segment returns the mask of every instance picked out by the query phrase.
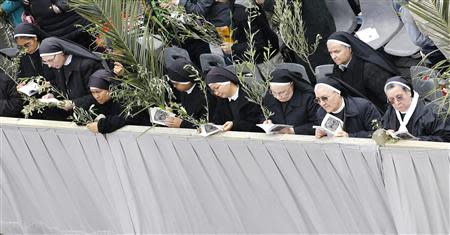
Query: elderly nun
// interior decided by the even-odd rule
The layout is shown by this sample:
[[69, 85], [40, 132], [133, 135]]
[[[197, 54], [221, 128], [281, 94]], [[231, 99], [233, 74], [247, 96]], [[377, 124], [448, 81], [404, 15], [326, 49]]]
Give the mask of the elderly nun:
[[[42, 62], [48, 66], [55, 78], [51, 83], [69, 99], [64, 101], [64, 110], [68, 111], [72, 110], [74, 105], [87, 109], [93, 104], [97, 104], [94, 98], [91, 94], [88, 87], [89, 77], [96, 71], [103, 68], [100, 58], [86, 49], [74, 43], [54, 37], [50, 37], [43, 40], [40, 46], [39, 50]], [[50, 98], [54, 97], [51, 93], [42, 98]]]
[[393, 76], [400, 75], [395, 66], [367, 44], [349, 33], [343, 32], [335, 32], [327, 39], [327, 46], [331, 57], [335, 64], [333, 72], [343, 83], [347, 89], [351, 89], [359, 96], [368, 99], [373, 103], [383, 112], [387, 109], [386, 98], [383, 90], [386, 80]]
[[383, 127], [390, 132], [408, 132], [421, 140], [428, 141], [436, 141], [440, 142], [445, 141], [450, 141], [450, 128], [448, 122], [438, 115], [433, 104], [426, 104], [424, 100], [420, 98], [418, 93], [412, 89], [411, 83], [398, 75], [387, 80], [384, 88], [387, 98], [387, 100], [390, 105], [383, 118]]
[[269, 110], [273, 113], [269, 120], [264, 121], [264, 123], [271, 123], [292, 125], [294, 128], [286, 128], [280, 131], [280, 133], [287, 134], [294, 134], [313, 135], [314, 133], [312, 127], [316, 117], [316, 113], [318, 106], [314, 101], [314, 90], [312, 85], [302, 78], [302, 74], [285, 69], [276, 69], [271, 73], [270, 90], [265, 96], [264, 103]]
[[246, 92], [238, 86], [240, 83], [238, 77], [230, 71], [221, 67], [215, 67], [206, 75], [206, 82], [211, 91], [217, 98], [217, 102], [213, 116], [212, 122], [224, 126], [224, 131], [242, 131], [261, 132], [261, 129], [256, 126], [256, 124], [261, 123], [264, 118], [260, 107], [256, 104], [249, 101], [246, 96], [247, 96]]
[[[171, 83], [177, 92], [176, 94], [177, 98], [190, 116], [197, 120], [204, 117], [207, 112], [206, 106], [207, 107], [205, 95], [201, 89], [198, 81], [195, 81], [197, 72], [199, 75], [200, 73], [197, 67], [191, 62], [184, 58], [177, 58], [174, 62], [167, 66], [167, 75]], [[167, 117], [165, 123], [168, 127], [177, 128], [194, 128], [194, 125], [190, 122], [177, 117]], [[208, 91], [207, 95], [210, 95]]]
[[98, 103], [94, 108], [94, 112], [98, 114], [103, 114], [103, 117], [93, 122], [86, 125], [88, 129], [95, 133], [110, 133], [126, 125], [150, 125], [149, 117], [147, 112], [141, 112], [137, 114], [127, 115], [122, 111], [124, 110], [120, 103], [113, 100], [110, 93], [110, 87], [118, 81], [114, 80], [115, 76], [112, 72], [102, 69], [93, 73], [90, 77], [88, 86], [92, 95]]
[[[347, 96], [346, 91], [340, 82], [330, 76], [319, 80], [314, 89], [315, 95], [315, 102], [321, 106], [317, 111], [317, 124], [321, 123], [327, 114], [329, 114], [340, 119], [343, 123], [342, 130], [336, 132], [335, 137], [351, 137], [370, 138], [373, 132], [372, 123], [373, 120], [381, 120], [381, 116], [377, 109], [370, 101], [363, 98]], [[320, 138], [328, 134], [320, 129], [316, 129], [315, 137]]]

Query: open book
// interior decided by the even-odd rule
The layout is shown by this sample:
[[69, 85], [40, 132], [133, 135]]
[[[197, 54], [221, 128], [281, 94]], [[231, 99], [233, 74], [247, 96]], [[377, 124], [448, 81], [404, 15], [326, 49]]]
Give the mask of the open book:
[[407, 140], [419, 140], [419, 138], [414, 136], [411, 134], [406, 130], [407, 131], [398, 131], [391, 134], [392, 137], [396, 139]]
[[322, 131], [327, 133], [327, 136], [332, 137], [330, 136], [335, 136], [336, 132], [341, 131], [343, 127], [343, 121], [337, 117], [327, 113], [322, 121], [321, 125], [319, 126], [313, 126], [314, 129], [318, 129]]
[[37, 83], [33, 82], [28, 82], [27, 84], [19, 88], [18, 91], [28, 96], [33, 96], [33, 95], [38, 93], [39, 87]]
[[175, 117], [175, 114], [172, 113], [161, 109], [162, 108], [156, 107], [151, 107], [153, 108], [149, 108], [150, 120], [153, 123], [166, 126], [165, 121], [167, 117]]
[[221, 125], [217, 125], [212, 123], [208, 123], [200, 126], [200, 135], [205, 137], [208, 136], [218, 133], [223, 131], [223, 126]]
[[266, 134], [273, 134], [277, 133], [283, 129], [286, 128], [291, 128], [294, 126], [282, 124], [256, 124], [256, 126], [257, 126], [264, 130]]

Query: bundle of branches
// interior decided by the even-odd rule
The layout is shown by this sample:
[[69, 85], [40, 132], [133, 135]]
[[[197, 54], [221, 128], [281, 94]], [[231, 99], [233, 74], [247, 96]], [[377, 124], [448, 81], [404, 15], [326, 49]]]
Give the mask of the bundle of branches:
[[125, 70], [123, 74], [120, 78], [121, 82], [118, 86], [112, 88], [112, 97], [124, 105], [124, 111], [126, 115], [135, 113], [136, 110], [144, 110], [149, 107], [165, 105], [165, 98], [171, 94], [170, 87], [165, 79], [163, 79], [162, 66], [160, 62], [160, 51], [155, 48], [156, 42], [154, 30], [148, 23], [143, 23], [143, 16], [141, 0], [79, 0], [75, 1], [69, 0], [70, 6], [76, 10], [79, 14], [91, 22], [89, 32], [102, 33], [104, 38], [109, 42], [110, 53], [105, 55], [107, 58], [120, 63], [124, 66]]
[[307, 40], [305, 34], [305, 29], [302, 17], [302, 5], [301, 1], [279, 0], [275, 2], [274, 15], [273, 19], [277, 26], [277, 29], [282, 39], [286, 46], [299, 56], [308, 66], [312, 73], [314, 74], [315, 72], [311, 63], [309, 57], [314, 54], [317, 49], [319, 45], [319, 41], [323, 38], [318, 34], [317, 35], [314, 43], [310, 45]]
[[[268, 90], [270, 86], [270, 77], [269, 75], [271, 71], [262, 71], [264, 76], [267, 79], [260, 79], [255, 76], [259, 71], [256, 62], [256, 49], [254, 44], [255, 42], [254, 37], [258, 31], [252, 33], [252, 28], [251, 23], [253, 18], [257, 16], [258, 12], [254, 11], [249, 11], [249, 16], [247, 22], [248, 26], [248, 30], [246, 32], [248, 39], [248, 48], [244, 55], [244, 61], [236, 65], [236, 74], [240, 82], [240, 86], [247, 94], [247, 99], [252, 102], [258, 105], [261, 109], [263, 113], [265, 120], [268, 120], [273, 114], [263, 103], [264, 97]], [[264, 58], [265, 64], [270, 64], [270, 59], [272, 56], [271, 52], [272, 52], [271, 48], [265, 48]], [[275, 67], [273, 66], [267, 66], [270, 67]]]
[[448, 90], [450, 90], [450, 10], [450, 0], [411, 0], [404, 4], [411, 12], [419, 28], [429, 36], [440, 50], [446, 57], [447, 59], [439, 62], [434, 65], [430, 74], [437, 71], [438, 72], [437, 83], [439, 84], [437, 92], [443, 92], [444, 95], [433, 102], [438, 105], [438, 112], [446, 118], [450, 115], [450, 102], [448, 94]]

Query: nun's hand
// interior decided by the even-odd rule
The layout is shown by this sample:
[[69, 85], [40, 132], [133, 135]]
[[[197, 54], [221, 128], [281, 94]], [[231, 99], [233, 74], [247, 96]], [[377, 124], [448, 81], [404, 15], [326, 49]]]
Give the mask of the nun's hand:
[[337, 131], [335, 135], [335, 137], [349, 137], [348, 133], [344, 131], [340, 130], [342, 131]]
[[98, 133], [98, 122], [90, 122], [92, 123], [88, 123], [86, 126], [90, 131], [94, 133]]
[[23, 4], [25, 5], [29, 5], [30, 4], [29, 0], [23, 0]]
[[53, 94], [49, 93], [48, 93], [40, 98], [44, 99], [48, 99], [55, 98]]
[[114, 74], [117, 74], [115, 75], [119, 76], [123, 75], [124, 71], [124, 68], [122, 64], [118, 62], [114, 62], [114, 66], [113, 70]]
[[63, 12], [61, 10], [57, 5], [53, 4], [49, 7], [55, 12], [53, 13], [60, 14]]
[[223, 124], [223, 129], [224, 127], [223, 131], [229, 131], [231, 130], [233, 126], [233, 122], [232, 121], [228, 121]]
[[264, 4], [264, 0], [256, 0], [256, 4], [260, 5]]
[[63, 108], [65, 111], [69, 111], [73, 109], [74, 105], [72, 101], [70, 100], [64, 100], [63, 103]]
[[317, 138], [321, 138], [328, 135], [327, 134], [327, 133], [319, 129], [315, 129], [315, 137]]
[[295, 134], [294, 129], [292, 128], [284, 128], [278, 132], [281, 134]]
[[165, 123], [168, 127], [173, 128], [180, 128], [181, 124], [183, 120], [177, 117], [168, 117], [165, 119]]
[[232, 47], [233, 43], [229, 42], [223, 42], [220, 46], [224, 54], [231, 54], [232, 52]]
[[272, 121], [269, 119], [268, 119], [264, 121], [263, 124], [272, 124]]

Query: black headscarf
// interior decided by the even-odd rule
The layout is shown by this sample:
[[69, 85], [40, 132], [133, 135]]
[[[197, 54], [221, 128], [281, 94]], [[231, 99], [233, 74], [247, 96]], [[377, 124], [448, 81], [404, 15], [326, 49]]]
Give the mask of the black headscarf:
[[347, 91], [343, 85], [337, 80], [331, 77], [324, 77], [326, 78], [321, 78], [321, 79], [317, 81], [316, 87], [323, 83], [324, 84], [328, 85], [340, 91], [340, 95], [344, 97], [347, 96]]
[[375, 50], [367, 44], [354, 36], [346, 32], [340, 31], [334, 33], [328, 37], [328, 40], [332, 39], [340, 41], [350, 45], [352, 50], [352, 55], [357, 57], [363, 60], [377, 65], [387, 71], [393, 74], [399, 74], [399, 73], [394, 65]]
[[237, 76], [230, 71], [222, 67], [213, 67], [207, 75], [206, 78], [206, 82], [207, 84], [214, 83], [222, 82], [226, 82], [230, 81], [235, 84], [239, 84], [239, 80]]
[[39, 50], [41, 56], [48, 54], [56, 53], [61, 51], [66, 55], [73, 55], [79, 57], [91, 59], [98, 61], [101, 61], [101, 58], [100, 58], [85, 48], [75, 43], [58, 38], [54, 37], [48, 37], [50, 38], [45, 38], [41, 43]]
[[48, 36], [46, 33], [36, 26], [32, 24], [28, 23], [21, 23], [17, 25], [14, 30], [14, 38], [21, 37], [37, 37], [38, 41], [42, 41], [44, 39], [48, 37]]
[[92, 74], [89, 78], [89, 81], [88, 86], [106, 90], [109, 90], [110, 85], [115, 81], [114, 78], [115, 77], [114, 73], [111, 72], [103, 69], [99, 70], [98, 70]]
[[185, 65], [190, 65], [194, 67], [197, 71], [199, 71], [193, 63], [185, 58], [180, 57], [180, 58], [175, 59], [173, 63], [172, 62], [168, 68], [167, 66], [167, 74], [169, 78], [171, 81], [180, 82], [194, 82], [195, 77], [191, 76], [194, 75], [193, 71], [190, 71], [190, 69], [184, 69]]
[[302, 74], [298, 72], [291, 71], [287, 69], [275, 69], [271, 74], [271, 78], [270, 82], [280, 83], [284, 83], [293, 82], [294, 85], [297, 90], [304, 92], [313, 92], [313, 88], [312, 85], [302, 78]]
[[[386, 93], [386, 86], [391, 83], [396, 83], [396, 84], [404, 86], [408, 88], [411, 92], [411, 96], [414, 96], [414, 93], [412, 85], [409, 81], [404, 78], [400, 76], [396, 76], [387, 80], [385, 86], [384, 90]], [[402, 84], [397, 84], [400, 83]]]

